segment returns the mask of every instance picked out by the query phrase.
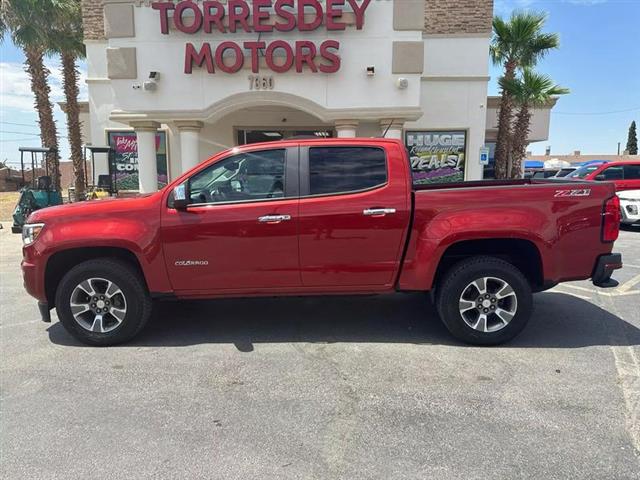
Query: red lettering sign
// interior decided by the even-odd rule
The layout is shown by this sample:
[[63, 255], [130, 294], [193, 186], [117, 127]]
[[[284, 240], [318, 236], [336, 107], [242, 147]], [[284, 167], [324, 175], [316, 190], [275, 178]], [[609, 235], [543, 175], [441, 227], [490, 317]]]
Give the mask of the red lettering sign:
[[[251, 0], [229, 0], [225, 3], [217, 0], [206, 0], [200, 4], [193, 0], [183, 0], [176, 3], [169, 1], [155, 1], [151, 7], [159, 12], [161, 34], [169, 34], [171, 24], [180, 32], [188, 34], [206, 33], [211, 34], [218, 32], [223, 34], [241, 32], [289, 32], [295, 30], [306, 32], [316, 30], [323, 24], [328, 31], [345, 31], [347, 24], [342, 19], [346, 6], [350, 6], [355, 18], [355, 29], [360, 30], [364, 28], [365, 13], [372, 0], [326, 0], [324, 5], [318, 0]], [[338, 53], [341, 44], [335, 40], [327, 40], [318, 45], [312, 41], [302, 40], [290, 44], [283, 40], [276, 40], [268, 43], [263, 41], [248, 41], [241, 44], [231, 41], [221, 41], [214, 47], [207, 41], [198, 46], [191, 43], [186, 43], [184, 70], [185, 74], [191, 74], [194, 67], [204, 68], [213, 75], [217, 70], [227, 73], [235, 73], [244, 67], [246, 56], [250, 59], [252, 73], [260, 73], [260, 57], [264, 56], [268, 68], [277, 73], [289, 72], [294, 66], [297, 73], [305, 71], [327, 73], [335, 73], [340, 69], [341, 59]], [[275, 15], [272, 19], [270, 11]]]

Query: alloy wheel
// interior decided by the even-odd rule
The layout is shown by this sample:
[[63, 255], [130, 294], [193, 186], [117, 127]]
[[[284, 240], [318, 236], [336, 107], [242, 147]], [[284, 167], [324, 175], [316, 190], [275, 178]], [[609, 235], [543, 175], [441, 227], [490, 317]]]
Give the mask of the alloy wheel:
[[108, 333], [119, 327], [125, 318], [127, 310], [126, 298], [120, 287], [110, 280], [99, 278], [89, 278], [76, 286], [72, 292], [70, 302], [71, 312], [76, 322], [86, 330], [97, 333]]
[[459, 312], [466, 324], [473, 329], [485, 333], [496, 332], [506, 327], [517, 313], [517, 296], [513, 288], [504, 280], [494, 277], [481, 277], [468, 284], [463, 290], [459, 300]]

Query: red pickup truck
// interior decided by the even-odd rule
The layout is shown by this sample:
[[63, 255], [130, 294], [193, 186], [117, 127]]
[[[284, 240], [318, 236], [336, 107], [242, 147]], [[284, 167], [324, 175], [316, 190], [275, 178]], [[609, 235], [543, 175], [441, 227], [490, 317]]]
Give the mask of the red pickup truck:
[[413, 185], [409, 155], [401, 141], [386, 139], [300, 139], [230, 149], [197, 166], [157, 193], [126, 199], [102, 200], [48, 208], [33, 213], [23, 231], [23, 271], [26, 290], [38, 300], [43, 320], [50, 321], [50, 309], [55, 306], [60, 321], [71, 334], [86, 344], [109, 345], [129, 340], [141, 330], [150, 315], [153, 299], [195, 299], [241, 296], [376, 294], [397, 291], [431, 291], [441, 318], [454, 336], [472, 344], [495, 344], [509, 340], [524, 329], [532, 310], [532, 292], [542, 291], [564, 281], [587, 279], [602, 287], [617, 285], [610, 274], [623, 265], [620, 254], [611, 254], [620, 223], [619, 202], [612, 183], [540, 180], [486, 181], [433, 185]]

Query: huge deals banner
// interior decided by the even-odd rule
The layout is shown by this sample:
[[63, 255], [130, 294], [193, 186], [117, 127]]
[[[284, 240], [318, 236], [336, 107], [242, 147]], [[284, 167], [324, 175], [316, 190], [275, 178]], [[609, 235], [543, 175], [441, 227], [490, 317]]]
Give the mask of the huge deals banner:
[[414, 184], [452, 183], [464, 181], [466, 157], [466, 131], [407, 131], [405, 135], [405, 144], [409, 152], [411, 163], [413, 180]]

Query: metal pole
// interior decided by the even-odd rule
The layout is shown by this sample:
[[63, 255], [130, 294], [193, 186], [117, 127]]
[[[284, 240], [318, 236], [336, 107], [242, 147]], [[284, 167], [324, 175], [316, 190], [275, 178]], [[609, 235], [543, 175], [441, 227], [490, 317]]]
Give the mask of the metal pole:
[[23, 160], [24, 151], [21, 151], [21, 167], [22, 183], [22, 187], [26, 186], [25, 185], [24, 159]]
[[96, 182], [95, 181], [95, 155], [93, 150], [91, 150], [92, 166], [92, 182], [95, 189]]

